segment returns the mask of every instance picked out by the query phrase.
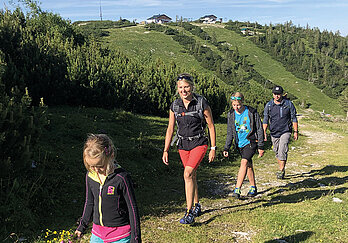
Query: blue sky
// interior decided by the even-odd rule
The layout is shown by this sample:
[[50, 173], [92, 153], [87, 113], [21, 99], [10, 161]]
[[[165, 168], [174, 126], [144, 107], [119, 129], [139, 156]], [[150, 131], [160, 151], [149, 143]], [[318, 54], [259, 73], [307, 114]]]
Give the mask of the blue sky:
[[[339, 30], [342, 36], [348, 35], [348, 0], [251, 0], [193, 0], [189, 1], [177, 0], [41, 0], [41, 9], [59, 14], [64, 18], [72, 21], [83, 20], [100, 20], [99, 7], [101, 2], [103, 19], [106, 20], [117, 20], [121, 17], [131, 21], [135, 19], [138, 23], [156, 14], [165, 14], [170, 17], [175, 21], [176, 16], [195, 20], [207, 14], [213, 14], [224, 21], [232, 20], [256, 22], [261, 24], [278, 23], [284, 23], [290, 20], [296, 25], [304, 26], [317, 27], [321, 30], [327, 30], [335, 32]], [[5, 6], [10, 6], [7, 0], [0, 0], [1, 9]]]

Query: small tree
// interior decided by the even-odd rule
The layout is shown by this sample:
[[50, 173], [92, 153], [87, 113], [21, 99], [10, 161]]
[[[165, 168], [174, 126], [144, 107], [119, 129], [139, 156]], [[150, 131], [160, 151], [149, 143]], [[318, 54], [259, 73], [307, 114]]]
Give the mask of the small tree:
[[339, 96], [339, 101], [341, 105], [344, 110], [345, 112], [346, 110], [346, 119], [348, 122], [348, 85], [342, 92], [340, 98]]

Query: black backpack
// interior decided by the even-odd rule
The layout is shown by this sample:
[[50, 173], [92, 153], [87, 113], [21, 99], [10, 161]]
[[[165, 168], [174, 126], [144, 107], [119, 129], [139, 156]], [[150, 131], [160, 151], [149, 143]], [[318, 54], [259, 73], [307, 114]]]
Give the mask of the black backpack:
[[[180, 139], [186, 139], [191, 141], [191, 140], [199, 138], [205, 136], [205, 129], [206, 123], [204, 115], [203, 104], [203, 97], [199, 95], [195, 95], [198, 101], [196, 105], [195, 106], [195, 110], [190, 112], [185, 112], [179, 113], [179, 110], [178, 99], [175, 100], [173, 104], [173, 109], [177, 125], [177, 130], [176, 134], [173, 139], [171, 146], [173, 146], [176, 140], [178, 140], [176, 144], [178, 145]], [[180, 135], [179, 134], [179, 128], [177, 120], [178, 117], [185, 116], [193, 116], [197, 113], [201, 120], [201, 124], [202, 130], [200, 134], [190, 137], [184, 137]]]

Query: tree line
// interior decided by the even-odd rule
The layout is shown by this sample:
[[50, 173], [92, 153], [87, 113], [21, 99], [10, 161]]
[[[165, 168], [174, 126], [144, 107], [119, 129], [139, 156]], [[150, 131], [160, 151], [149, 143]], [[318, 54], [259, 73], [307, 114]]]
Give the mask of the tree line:
[[306, 28], [293, 25], [291, 21], [284, 24], [270, 25], [262, 26], [256, 23], [241, 22], [235, 21], [231, 21], [227, 23], [226, 28], [233, 30], [240, 34], [243, 27], [247, 29], [247, 34], [252, 41], [270, 54], [274, 58], [283, 64], [285, 68], [299, 78], [306, 80], [314, 84], [327, 95], [332, 98], [338, 98], [348, 84], [348, 70], [347, 66], [348, 58], [348, 38], [340, 36], [339, 32], [333, 33], [326, 30], [321, 32], [318, 28], [310, 28], [307, 24]]

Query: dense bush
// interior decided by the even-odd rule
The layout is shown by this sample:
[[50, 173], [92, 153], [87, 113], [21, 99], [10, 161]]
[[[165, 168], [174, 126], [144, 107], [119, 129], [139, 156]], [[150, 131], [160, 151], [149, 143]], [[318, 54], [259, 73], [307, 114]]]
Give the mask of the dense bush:
[[38, 182], [38, 177], [30, 176], [31, 169], [35, 165], [32, 160], [32, 154], [42, 131], [43, 126], [46, 124], [45, 108], [42, 102], [40, 107], [35, 107], [31, 106], [31, 99], [27, 89], [23, 95], [17, 87], [12, 87], [9, 95], [7, 94], [3, 80], [3, 74], [6, 73], [7, 66], [2, 52], [0, 50], [0, 148], [0, 164], [1, 168], [0, 173], [0, 223], [1, 227], [0, 232], [0, 240], [3, 240], [9, 232], [17, 232], [20, 230], [24, 232], [33, 225], [37, 225], [38, 214], [35, 215], [32, 211], [36, 206], [30, 205], [37, 189], [34, 184]]

